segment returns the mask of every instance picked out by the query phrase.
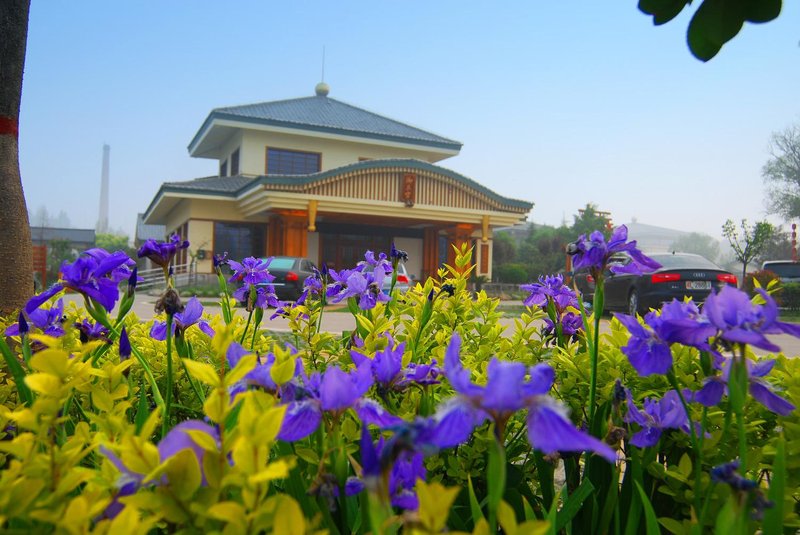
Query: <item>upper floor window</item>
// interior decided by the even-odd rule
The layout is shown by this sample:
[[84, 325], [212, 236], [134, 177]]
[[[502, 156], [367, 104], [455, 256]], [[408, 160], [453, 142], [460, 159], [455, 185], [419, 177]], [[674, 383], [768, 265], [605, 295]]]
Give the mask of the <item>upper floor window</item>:
[[229, 161], [225, 160], [220, 163], [219, 174], [222, 177], [227, 176], [227, 170], [228, 162]]
[[238, 147], [231, 155], [230, 160], [230, 172], [231, 176], [235, 176], [239, 174], [239, 156], [240, 152]]
[[321, 153], [306, 152], [283, 149], [267, 148], [266, 161], [266, 174], [273, 174], [300, 175], [319, 172], [321, 168]]

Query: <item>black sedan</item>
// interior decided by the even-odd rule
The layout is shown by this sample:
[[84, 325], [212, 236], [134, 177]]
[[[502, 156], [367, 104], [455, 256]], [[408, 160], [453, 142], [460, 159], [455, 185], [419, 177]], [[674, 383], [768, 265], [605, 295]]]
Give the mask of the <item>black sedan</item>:
[[268, 267], [268, 271], [275, 277], [274, 281], [270, 283], [274, 288], [277, 298], [284, 301], [297, 301], [303, 290], [303, 284], [306, 278], [314, 274], [315, 265], [308, 259], [299, 257], [275, 256]]
[[[736, 286], [738, 280], [734, 275], [699, 255], [683, 253], [657, 253], [648, 255], [663, 266], [654, 272], [641, 275], [613, 274], [608, 271], [605, 275], [605, 309], [610, 310], [618, 310], [633, 314], [644, 314], [651, 308], [657, 308], [673, 299], [683, 300], [684, 297], [691, 297], [695, 303], [702, 303], [714, 288], [719, 288], [726, 284]], [[586, 271], [579, 271], [574, 274], [575, 283], [583, 295], [583, 300], [591, 303], [594, 292], [594, 280]], [[621, 264], [631, 261], [626, 256], [615, 259]]]

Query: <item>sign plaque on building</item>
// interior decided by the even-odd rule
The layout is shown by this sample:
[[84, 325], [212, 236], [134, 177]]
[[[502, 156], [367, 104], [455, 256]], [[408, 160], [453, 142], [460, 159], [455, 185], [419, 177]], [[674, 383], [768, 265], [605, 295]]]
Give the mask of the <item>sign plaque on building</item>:
[[406, 207], [411, 207], [415, 205], [416, 182], [416, 174], [412, 173], [404, 173], [402, 179], [400, 196], [402, 201]]

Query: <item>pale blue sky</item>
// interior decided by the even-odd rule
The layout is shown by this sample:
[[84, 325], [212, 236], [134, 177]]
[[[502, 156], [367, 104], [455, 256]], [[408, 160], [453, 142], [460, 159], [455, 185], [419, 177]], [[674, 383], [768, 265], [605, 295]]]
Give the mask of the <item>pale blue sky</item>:
[[557, 225], [589, 201], [612, 213], [615, 223], [639, 222], [719, 236], [725, 218], [764, 217], [761, 166], [766, 162], [769, 134], [800, 120], [800, 2], [785, 1], [782, 16], [767, 25], [749, 25], [707, 65], [692, 58], [684, 42], [690, 11], [663, 27], [654, 27], [633, 1], [403, 2], [224, 2], [177, 0], [163, 2], [32, 0], [21, 117], [20, 150], [21, 169], [29, 210], [45, 204], [52, 215], [65, 209], [75, 226], [93, 228], [97, 220], [102, 144], [111, 144], [110, 225], [132, 234], [136, 213], [144, 211], [161, 183], [217, 174], [216, 161], [189, 158], [186, 147], [211, 108], [312, 95], [320, 76], [322, 46], [327, 49], [326, 80], [331, 86], [330, 96], [463, 142], [461, 155], [441, 162], [504, 195], [535, 202], [530, 220]]

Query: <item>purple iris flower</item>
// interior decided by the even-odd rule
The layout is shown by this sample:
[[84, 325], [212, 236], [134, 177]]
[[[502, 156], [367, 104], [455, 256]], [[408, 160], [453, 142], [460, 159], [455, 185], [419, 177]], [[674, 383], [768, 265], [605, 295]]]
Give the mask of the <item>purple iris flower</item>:
[[337, 417], [350, 408], [354, 408], [362, 421], [383, 427], [399, 423], [401, 419], [392, 415], [376, 402], [363, 397], [373, 383], [373, 373], [370, 362], [365, 362], [347, 374], [336, 366], [328, 368], [323, 374], [315, 373], [309, 377], [302, 373], [302, 384], [295, 383], [284, 390], [284, 399], [289, 401], [287, 409], [278, 438], [287, 441], [295, 441], [306, 437], [315, 431], [321, 422], [323, 413], [329, 413]]
[[403, 378], [402, 369], [402, 362], [405, 345], [405, 343], [398, 344], [395, 348], [392, 338], [388, 336], [389, 342], [387, 346], [384, 350], [376, 352], [373, 359], [355, 350], [350, 351], [351, 357], [356, 367], [365, 364], [370, 365], [374, 375], [374, 378], [378, 385], [387, 390], [395, 389]]
[[405, 377], [403, 381], [404, 384], [416, 383], [423, 386], [437, 384], [441, 382], [439, 378], [442, 374], [442, 371], [437, 364], [437, 360], [433, 359], [430, 364], [410, 363], [405, 371]]
[[523, 363], [502, 361], [494, 357], [488, 364], [486, 386], [471, 383], [471, 372], [463, 367], [459, 354], [461, 339], [455, 332], [446, 351], [445, 362], [445, 375], [459, 396], [446, 403], [435, 416], [443, 434], [446, 428], [449, 442], [441, 447], [458, 444], [466, 440], [476, 424], [488, 418], [494, 421], [497, 433], [501, 436], [507, 421], [517, 410], [528, 409], [528, 439], [535, 449], [551, 454], [560, 451], [593, 451], [613, 463], [616, 458], [615, 452], [603, 442], [576, 429], [570, 421], [565, 407], [547, 395], [554, 381], [554, 370], [545, 364], [527, 367]]
[[356, 270], [357, 269], [363, 272], [374, 271], [380, 279], [381, 283], [384, 278], [393, 272], [392, 266], [385, 253], [380, 253], [376, 260], [374, 252], [368, 250], [365, 254], [365, 260], [358, 263]]
[[[255, 368], [246, 374], [242, 380], [230, 388], [231, 398], [234, 398], [238, 394], [245, 391], [251, 386], [255, 386], [273, 394], [277, 394], [282, 390], [273, 380], [271, 374], [271, 370], [276, 361], [275, 353], [269, 352], [266, 356], [258, 359]], [[253, 353], [245, 349], [238, 343], [232, 341], [226, 353], [226, 357], [228, 364], [231, 369], [235, 368], [243, 356]], [[302, 360], [299, 356], [296, 361], [294, 377], [300, 376], [304, 370]], [[297, 350], [293, 346], [286, 344], [292, 355], [297, 355]]]
[[424, 457], [422, 453], [411, 449], [399, 447], [394, 436], [386, 441], [381, 436], [377, 443], [373, 443], [366, 425], [362, 429], [361, 447], [363, 479], [350, 482], [350, 492], [360, 492], [364, 487], [373, 492], [379, 492], [380, 485], [384, 484], [384, 474], [388, 471], [388, 492], [392, 506], [408, 510], [416, 510], [419, 506], [418, 498], [414, 490], [417, 479], [425, 480], [427, 474], [423, 463]]
[[73, 290], [83, 295], [85, 299], [89, 299], [99, 304], [108, 311], [113, 309], [119, 297], [119, 283], [130, 278], [131, 274], [131, 269], [135, 264], [124, 252], [120, 251], [109, 253], [103, 249], [95, 248], [86, 251], [72, 263], [64, 262], [61, 267], [61, 280], [43, 293], [30, 299], [27, 303], [24, 310], [29, 315], [45, 302], [65, 288]]
[[[174, 314], [172, 328], [174, 335], [181, 336], [191, 326], [197, 324], [201, 331], [213, 338], [215, 333], [207, 321], [202, 318], [203, 308], [200, 302], [196, 297], [192, 297], [187, 303], [183, 311]], [[161, 341], [166, 340], [166, 331], [167, 327], [166, 322], [154, 321], [150, 334], [153, 339]]]
[[232, 295], [238, 302], [243, 303], [248, 310], [253, 310], [257, 308], [265, 309], [268, 307], [281, 308], [285, 305], [278, 300], [272, 285], [268, 284], [259, 285], [255, 286], [255, 299], [252, 298], [250, 285], [245, 284], [236, 290]]
[[577, 308], [579, 305], [574, 290], [564, 285], [563, 276], [559, 274], [555, 275], [540, 276], [537, 283], [528, 284], [519, 286], [521, 290], [530, 292], [529, 296], [522, 302], [526, 306], [538, 306], [542, 308], [546, 308], [549, 301], [553, 302], [557, 310], [563, 311], [570, 306]]
[[78, 329], [80, 333], [80, 339], [83, 344], [93, 340], [101, 340], [107, 342], [111, 342], [108, 336], [109, 332], [108, 329], [99, 323], [92, 322], [84, 318], [80, 323], [75, 323], [74, 327]]
[[179, 250], [189, 248], [189, 241], [182, 241], [177, 234], [172, 234], [167, 242], [160, 242], [154, 239], [148, 239], [140, 248], [137, 252], [139, 258], [148, 258], [154, 263], [164, 268], [168, 267]]
[[[773, 387], [763, 378], [770, 373], [776, 362], [774, 359], [763, 359], [757, 362], [745, 360], [748, 374], [749, 391], [753, 398], [769, 410], [779, 415], [786, 416], [792, 413], [796, 407], [791, 403], [774, 392]], [[723, 394], [727, 392], [727, 386], [731, 367], [732, 359], [725, 359], [722, 365], [722, 374], [706, 378], [701, 389], [690, 396], [692, 400], [709, 407], [717, 405], [721, 400]]]
[[119, 349], [120, 361], [126, 360], [131, 357], [132, 349], [127, 331], [125, 327], [123, 327], [119, 339]]
[[63, 325], [64, 319], [64, 307], [63, 300], [60, 299], [48, 309], [38, 308], [27, 314], [29, 320], [26, 321], [24, 312], [20, 313], [19, 319], [18, 323], [13, 324], [8, 327], [5, 332], [6, 336], [18, 336], [29, 331], [31, 326], [38, 328], [47, 336], [60, 337], [64, 335], [64, 330]]
[[435, 360], [430, 364], [418, 364], [412, 363], [404, 370], [402, 365], [405, 343], [398, 344], [395, 348], [393, 339], [388, 335], [389, 343], [385, 349], [377, 352], [372, 359], [354, 349], [350, 352], [353, 362], [358, 366], [364, 363], [369, 363], [372, 368], [375, 381], [382, 396], [389, 391], [402, 391], [412, 383], [423, 385], [438, 384], [441, 371], [436, 364]]
[[352, 270], [342, 270], [338, 272], [334, 270], [329, 271], [332, 282], [327, 291], [327, 295], [333, 304], [349, 298], [357, 298], [359, 309], [366, 310], [374, 308], [378, 302], [388, 302], [391, 298], [382, 292], [383, 281], [385, 274], [381, 269], [364, 273], [357, 268]]
[[220, 268], [224, 265], [228, 264], [228, 253], [227, 251], [220, 254], [214, 254], [212, 258], [213, 267], [216, 270]]
[[716, 466], [711, 469], [710, 474], [711, 482], [716, 483], [727, 484], [733, 491], [738, 493], [743, 497], [749, 495], [749, 499], [745, 500], [740, 499], [740, 503], [748, 503], [751, 510], [751, 517], [756, 520], [761, 520], [765, 509], [774, 507], [774, 502], [766, 499], [758, 485], [758, 481], [747, 479], [738, 473], [740, 462], [738, 459], [733, 461]]
[[662, 399], [658, 401], [648, 398], [644, 400], [642, 412], [637, 408], [633, 400], [630, 390], [626, 389], [628, 411], [624, 418], [625, 422], [638, 424], [641, 428], [631, 439], [630, 443], [641, 448], [654, 446], [659, 440], [664, 429], [679, 429], [688, 434], [691, 433], [690, 422], [678, 395], [677, 391], [673, 390], [667, 392]]
[[241, 282], [248, 286], [272, 282], [275, 278], [269, 273], [268, 268], [273, 258], [261, 259], [253, 257], [247, 257], [240, 263], [232, 260], [228, 260], [228, 264], [233, 271], [233, 275], [230, 277], [229, 282]]
[[800, 326], [777, 321], [778, 313], [777, 305], [772, 297], [762, 289], [757, 290], [765, 301], [765, 305], [757, 305], [752, 302], [745, 292], [727, 285], [717, 293], [712, 293], [706, 300], [703, 310], [703, 314], [714, 327], [720, 331], [719, 337], [729, 343], [748, 344], [768, 351], [779, 352], [780, 348], [766, 338], [765, 334], [785, 333], [800, 338]]
[[593, 231], [587, 240], [586, 235], [581, 235], [576, 242], [568, 246], [568, 253], [573, 255], [573, 269], [589, 268], [596, 281], [600, 279], [612, 255], [626, 252], [631, 258], [631, 262], [625, 265], [613, 265], [610, 269], [614, 273], [640, 274], [656, 270], [661, 267], [659, 263], [648, 257], [638, 250], [636, 240], [627, 242], [628, 229], [624, 224], [615, 229], [607, 243], [601, 231]]
[[664, 305], [660, 313], [652, 311], [644, 316], [644, 326], [637, 317], [617, 313], [613, 316], [627, 328], [631, 335], [628, 344], [621, 349], [638, 373], [643, 376], [655, 374], [667, 374], [673, 363], [671, 344], [678, 343], [695, 347], [702, 350], [711, 350], [707, 340], [718, 331], [701, 314], [693, 302], [682, 302], [675, 300]]
[[[162, 463], [182, 451], [188, 449], [192, 450], [199, 464], [202, 476], [202, 485], [208, 484], [203, 470], [203, 461], [206, 451], [196, 443], [186, 431], [200, 431], [210, 436], [219, 447], [220, 443], [219, 434], [215, 428], [199, 420], [188, 420], [175, 425], [158, 444], [159, 459]], [[116, 454], [106, 447], [101, 445], [99, 451], [111, 461], [121, 474], [117, 484], [120, 489], [111, 504], [107, 507], [102, 516], [104, 518], [113, 518], [123, 510], [124, 505], [119, 502], [118, 498], [134, 494], [143, 486], [143, 482], [147, 474], [143, 474], [130, 470]], [[167, 484], [167, 480], [163, 478], [152, 482], [155, 486]]]
[[[560, 322], [562, 329], [562, 334], [566, 337], [570, 337], [574, 336], [583, 329], [583, 319], [581, 315], [573, 312], [567, 312], [560, 317]], [[555, 324], [551, 319], [547, 318], [543, 320], [545, 324], [544, 330], [545, 334], [552, 335], [555, 330]]]
[[314, 274], [309, 276], [304, 280], [303, 291], [296, 301], [297, 306], [304, 304], [309, 295], [314, 295], [319, 296], [322, 292], [324, 287], [322, 278], [323, 278], [322, 274], [315, 268], [313, 268]]
[[389, 258], [391, 258], [393, 263], [401, 261], [405, 263], [408, 261], [409, 257], [407, 252], [403, 250], [397, 249], [394, 242], [392, 242], [390, 252]]

